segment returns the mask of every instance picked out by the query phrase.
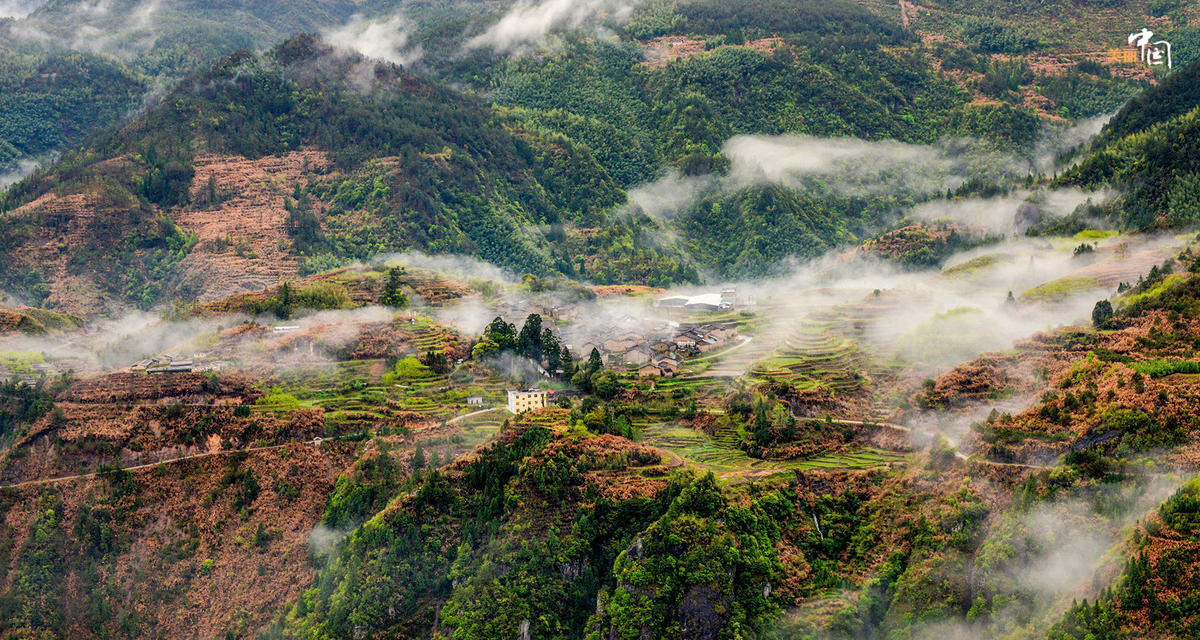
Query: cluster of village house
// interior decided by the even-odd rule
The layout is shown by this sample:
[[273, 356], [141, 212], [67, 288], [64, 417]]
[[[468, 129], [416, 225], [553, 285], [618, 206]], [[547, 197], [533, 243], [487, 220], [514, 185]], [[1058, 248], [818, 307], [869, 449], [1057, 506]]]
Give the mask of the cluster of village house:
[[130, 366], [130, 371], [144, 371], [149, 374], [162, 374], [219, 371], [223, 363], [219, 361], [208, 360], [205, 353], [194, 354], [192, 358], [184, 359], [179, 354], [167, 353], [158, 356], [137, 361]]
[[646, 332], [628, 331], [618, 333], [606, 339], [579, 343], [574, 351], [582, 360], [595, 348], [609, 365], [630, 367], [643, 377], [671, 377], [677, 374], [682, 360], [723, 347], [738, 336], [737, 324], [733, 322], [665, 324]]
[[[143, 371], [149, 374], [163, 374], [220, 371], [225, 363], [221, 361], [210, 359], [206, 353], [197, 353], [187, 359], [176, 353], [165, 353], [157, 356], [140, 360], [130, 365], [129, 370], [134, 371]], [[313, 340], [293, 340], [290, 346], [293, 351], [301, 351], [306, 349], [309, 353], [313, 352]], [[272, 326], [272, 333], [277, 336], [287, 335], [300, 331], [301, 327], [297, 326], [282, 326]]]
[[[671, 377], [677, 374], [682, 360], [725, 346], [739, 334], [735, 322], [679, 323], [667, 321], [649, 330], [622, 329], [640, 324], [635, 318], [629, 317], [606, 332], [588, 331], [585, 336], [573, 335], [570, 327], [580, 324], [586, 305], [539, 306], [528, 299], [502, 302], [495, 310], [503, 317], [518, 318], [529, 313], [538, 313], [551, 324], [568, 327], [566, 339], [572, 353], [579, 360], [586, 360], [593, 349], [597, 350], [608, 365], [626, 367], [645, 377]], [[673, 295], [657, 299], [654, 305], [664, 311], [668, 319], [675, 310], [688, 313], [721, 311], [752, 306], [751, 302], [738, 300], [735, 288], [726, 288], [717, 293], [707, 293], [693, 296]]]

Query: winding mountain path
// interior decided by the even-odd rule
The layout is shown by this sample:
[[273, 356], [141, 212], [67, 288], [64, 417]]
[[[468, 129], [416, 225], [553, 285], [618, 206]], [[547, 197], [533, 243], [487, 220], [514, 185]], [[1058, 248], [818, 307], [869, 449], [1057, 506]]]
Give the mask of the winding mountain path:
[[[306, 444], [319, 445], [321, 438], [310, 441], [294, 441], [282, 444], [240, 449], [221, 450], [183, 456], [147, 463], [119, 468], [124, 471], [132, 471], [150, 468], [165, 464], [242, 452], [248, 453], [280, 449], [298, 444]], [[35, 479], [7, 485], [0, 485], [0, 490], [7, 489], [12, 489], [41, 484], [55, 484], [69, 481], [96, 477], [113, 471], [97, 471], [84, 474]], [[331, 440], [336, 438], [327, 438]]]
[[[323, 439], [319, 438], [309, 441], [293, 441], [282, 444], [207, 452], [166, 459], [120, 468], [125, 471], [134, 471], [156, 467], [160, 465], [236, 453], [247, 453], [260, 452], [280, 449], [299, 444], [306, 444], [317, 446], [323, 441], [340, 439], [345, 436], [337, 436]], [[41, 478], [10, 484], [0, 485], [0, 490], [11, 489], [18, 489], [23, 487], [39, 485], [50, 485], [77, 480], [93, 478], [112, 471], [96, 471], [94, 472], [49, 478]], [[495, 407], [467, 413], [449, 420], [447, 424], [453, 424], [465, 419], [479, 415], [503, 409], [503, 407]]]

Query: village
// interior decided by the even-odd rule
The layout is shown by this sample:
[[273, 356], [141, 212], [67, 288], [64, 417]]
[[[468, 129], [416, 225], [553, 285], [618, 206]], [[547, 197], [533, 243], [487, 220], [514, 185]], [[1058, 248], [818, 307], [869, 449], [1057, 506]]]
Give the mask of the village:
[[[577, 362], [585, 361], [595, 350], [606, 367], [631, 378], [666, 379], [688, 374], [686, 363], [748, 340], [738, 332], [745, 319], [743, 312], [753, 303], [738, 300], [735, 289], [728, 288], [715, 292], [680, 295], [669, 292], [658, 297], [581, 297], [564, 300], [560, 293], [547, 295], [527, 291], [485, 303], [486, 315], [495, 314], [518, 322], [532, 313], [542, 316], [545, 328], [558, 334]], [[278, 363], [280, 357], [324, 360], [328, 355], [325, 349], [314, 351], [321, 329], [304, 328], [300, 323], [286, 322], [250, 322], [224, 342], [191, 352], [191, 344], [176, 345], [173, 351], [142, 355], [140, 359], [117, 365], [117, 370], [151, 376], [224, 372], [248, 366], [241, 356], [256, 353]], [[563, 370], [548, 371], [539, 366], [541, 380], [531, 387], [495, 388], [489, 393], [461, 398], [467, 410], [505, 410], [514, 415], [560, 403], [565, 399], [583, 395], [580, 390], [547, 380]], [[57, 358], [50, 361], [0, 362], [0, 374], [30, 383], [57, 376], [67, 362]], [[247, 347], [245, 339], [269, 342], [271, 346]], [[87, 363], [71, 361], [79, 372], [88, 369]], [[469, 332], [462, 337], [471, 342], [477, 337]], [[452, 363], [462, 366], [463, 358]]]
[[731, 345], [739, 337], [738, 322], [724, 319], [704, 321], [705, 314], [750, 309], [754, 303], [738, 299], [736, 289], [724, 288], [718, 293], [704, 293], [696, 295], [670, 295], [654, 299], [653, 312], [648, 314], [641, 310], [631, 310], [613, 315], [597, 314], [594, 306], [576, 303], [542, 302], [529, 298], [504, 301], [493, 309], [502, 317], [517, 320], [531, 313], [542, 315], [544, 324], [559, 331], [575, 359], [586, 359], [595, 349], [608, 367], [629, 371], [641, 377], [667, 378], [677, 376], [684, 361]]
[[598, 351], [607, 365], [616, 368], [626, 368], [637, 373], [641, 377], [673, 377], [679, 373], [681, 363], [686, 360], [726, 346], [738, 337], [737, 323], [729, 321], [704, 323], [689, 322], [685, 323], [666, 322], [647, 331], [619, 330], [601, 338], [576, 343], [572, 345], [572, 351], [584, 357], [594, 349]]

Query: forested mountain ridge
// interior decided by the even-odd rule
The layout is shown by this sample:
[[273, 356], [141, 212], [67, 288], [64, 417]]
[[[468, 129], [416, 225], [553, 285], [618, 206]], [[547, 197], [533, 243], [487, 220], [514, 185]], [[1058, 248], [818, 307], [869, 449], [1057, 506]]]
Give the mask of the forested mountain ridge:
[[[627, 21], [599, 22], [616, 30], [612, 38], [566, 32], [528, 43], [537, 56], [472, 45], [510, 5], [439, 4], [398, 9], [386, 3], [313, 2], [297, 6], [116, 2], [93, 11], [75, 1], [63, 0], [44, 4], [26, 18], [8, 22], [9, 42], [33, 68], [88, 29], [125, 25], [96, 46], [106, 47], [122, 38], [137, 45], [123, 61], [111, 61], [116, 79], [96, 82], [101, 107], [78, 115], [79, 101], [41, 100], [33, 88], [20, 89], [11, 99], [42, 107], [9, 111], [9, 145], [0, 144], [0, 161], [9, 165], [78, 142], [83, 134], [131, 113], [138, 87], [175, 83], [188, 72], [202, 77], [214, 58], [240, 47], [262, 47], [299, 28], [333, 34], [353, 26], [349, 46], [404, 46], [405, 74], [424, 78], [432, 86], [452, 86], [498, 108], [494, 123], [531, 140], [556, 140], [598, 167], [538, 174], [540, 185], [571, 192], [569, 207], [593, 210], [568, 233], [556, 231], [561, 213], [543, 214], [548, 204], [521, 200], [522, 213], [492, 219], [490, 234], [510, 237], [518, 226], [545, 225], [563, 248], [556, 255], [532, 237], [480, 251], [481, 237], [469, 238], [434, 217], [404, 229], [375, 229], [348, 235], [341, 212], [367, 210], [372, 217], [400, 201], [371, 187], [372, 199], [344, 194], [332, 204], [334, 184], [312, 185], [321, 191], [287, 194], [300, 205], [334, 206], [323, 240], [306, 236], [294, 250], [257, 246], [269, 242], [225, 229], [220, 240], [307, 263], [305, 272], [401, 248], [394, 240], [402, 235], [428, 251], [477, 253], [519, 271], [553, 271], [606, 283], [623, 279], [656, 284], [694, 280], [702, 273], [726, 277], [761, 276], [786, 259], [812, 257], [831, 248], [856, 244], [895, 224], [903, 209], [934, 194], [929, 192], [893, 198], [847, 198], [809, 185], [808, 193], [783, 184], [753, 194], [725, 187], [680, 206], [678, 222], [619, 216], [625, 228], [610, 231], [597, 213], [625, 202], [612, 188], [630, 190], [676, 171], [686, 176], [719, 176], [731, 166], [724, 147], [733, 135], [805, 135], [930, 143], [961, 137], [979, 139], [984, 147], [1033, 163], [1043, 131], [1111, 110], [1145, 84], [1145, 77], [1125, 77], [1128, 70], [1095, 60], [1095, 37], [1071, 27], [1051, 40], [1030, 36], [991, 5], [906, 7], [839, 1], [820, 5], [764, 0], [736, 8], [708, 0], [649, 2], [632, 7]], [[145, 306], [202, 292], [205, 276], [198, 272], [185, 283], [150, 292], [138, 285], [120, 285], [120, 297]], [[727, 231], [759, 225], [743, 203], [769, 201], [789, 231], [768, 239], [759, 232], [738, 236]], [[428, 147], [433, 167], [402, 161], [405, 171], [462, 178], [461, 153], [444, 163], [441, 146]], [[45, 293], [32, 273], [19, 267], [7, 286], [33, 302]], [[669, 228], [687, 248], [686, 255], [658, 248], [656, 226]], [[1189, 14], [1186, 8], [1161, 7], [1160, 23], [1178, 30]], [[715, 226], [712, 204], [727, 200], [735, 223]], [[1038, 6], [1031, 30], [1043, 34], [1053, 11]], [[1073, 7], [1080, 20], [1113, 11], [1106, 5]], [[1119, 19], [1135, 19], [1151, 10], [1132, 6], [1120, 9]], [[358, 195], [382, 168], [359, 173]], [[55, 135], [43, 135], [50, 120], [71, 124]], [[1044, 60], [1057, 49], [1065, 49], [1053, 65]], [[273, 265], [253, 277], [275, 278]], [[246, 156], [246, 145], [227, 149]], [[26, 37], [39, 28], [47, 38]]]
[[19, 161], [39, 157], [68, 145], [77, 144], [98, 128], [118, 120], [140, 103], [146, 84], [144, 79], [130, 72], [117, 62], [93, 54], [60, 52], [42, 56], [17, 54], [0, 47], [0, 177], [16, 168]]
[[[6, 290], [38, 300], [67, 280], [90, 280], [79, 285], [149, 307], [169, 296], [203, 296], [222, 270], [203, 276], [204, 262], [252, 263], [264, 258], [281, 275], [407, 249], [474, 254], [518, 272], [559, 273], [610, 281], [666, 282], [693, 279], [696, 275], [669, 251], [643, 240], [643, 229], [655, 225], [647, 219], [609, 217], [625, 195], [587, 151], [564, 138], [548, 137], [510, 120], [487, 105], [416, 78], [390, 65], [339, 52], [307, 35], [290, 40], [267, 55], [235, 54], [208, 72], [193, 76], [155, 107], [127, 125], [97, 138], [87, 151], [72, 154], [7, 191], [1, 210], [12, 231], [2, 246], [8, 265]], [[94, 217], [101, 210], [105, 234], [79, 237], [85, 246], [68, 262], [32, 258], [33, 244], [51, 229], [74, 229]], [[221, 173], [220, 158], [261, 163], [275, 158], [291, 167], [266, 185]], [[231, 229], [205, 222], [248, 213], [258, 215]], [[99, 270], [94, 265], [115, 256], [125, 270]], [[260, 237], [265, 214], [271, 216], [273, 235]], [[83, 199], [83, 211], [61, 205]], [[603, 254], [603, 273], [591, 262]], [[183, 282], [177, 267], [190, 273]]]
[[1074, 184], [1093, 189], [1106, 186], [1118, 189], [1122, 193], [1105, 211], [1111, 221], [1126, 228], [1169, 228], [1193, 225], [1200, 210], [1200, 155], [1195, 143], [1200, 113], [1200, 97], [1196, 92], [1196, 79], [1200, 72], [1200, 62], [1193, 62], [1168, 77], [1166, 81], [1131, 100], [1105, 127], [1079, 161], [1058, 179], [1058, 184]]

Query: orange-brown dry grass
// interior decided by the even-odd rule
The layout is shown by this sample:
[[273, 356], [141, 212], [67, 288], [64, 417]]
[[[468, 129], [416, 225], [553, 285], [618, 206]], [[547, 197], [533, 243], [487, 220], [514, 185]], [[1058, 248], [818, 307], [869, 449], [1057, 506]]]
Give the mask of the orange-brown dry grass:
[[[325, 170], [330, 165], [326, 153], [317, 151], [297, 151], [253, 160], [236, 156], [203, 155], [196, 159], [192, 190], [193, 202], [203, 202], [211, 178], [220, 193], [228, 194], [229, 198], [212, 207], [190, 206], [172, 214], [182, 230], [196, 235], [198, 246], [179, 264], [180, 284], [183, 289], [203, 292], [200, 300], [216, 300], [244, 291], [261, 289], [295, 276], [299, 263], [292, 253], [286, 225], [288, 214], [285, 204], [295, 185], [306, 186], [314, 175]], [[320, 203], [313, 203], [314, 210], [319, 212]]]
[[[313, 572], [306, 547], [310, 533], [318, 523], [335, 480], [353, 457], [352, 448], [342, 445], [313, 446], [298, 443], [286, 449], [251, 454], [239, 464], [255, 476], [261, 489], [255, 501], [243, 512], [231, 503], [236, 489], [221, 482], [234, 454], [182, 462], [165, 467], [132, 472], [135, 492], [115, 502], [122, 516], [114, 521], [119, 538], [128, 540], [112, 560], [99, 564], [99, 580], [109, 592], [109, 602], [117, 612], [136, 612], [145, 627], [162, 637], [217, 638], [244, 616], [248, 631], [258, 629], [283, 606], [294, 601], [312, 582]], [[36, 518], [40, 495], [56, 499], [59, 519], [69, 528], [83, 509], [97, 504], [110, 493], [106, 480], [93, 478], [71, 482], [52, 489], [28, 487], [15, 490], [16, 499], [3, 517], [15, 533], [14, 549], [21, 549]], [[62, 560], [71, 573], [61, 586], [69, 601], [83, 602], [79, 572], [88, 562], [72, 551]], [[261, 523], [270, 535], [264, 547], [253, 545], [254, 535]], [[96, 629], [72, 628], [67, 637], [90, 636]], [[281, 496], [278, 489], [290, 485], [298, 490], [294, 498]], [[212, 560], [211, 572], [201, 569], [205, 560]]]

